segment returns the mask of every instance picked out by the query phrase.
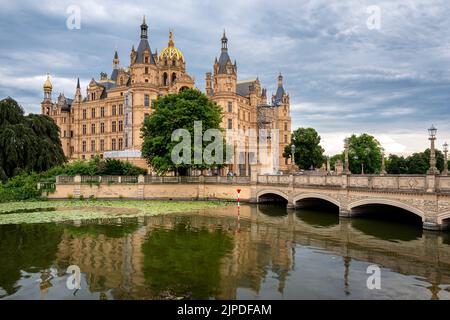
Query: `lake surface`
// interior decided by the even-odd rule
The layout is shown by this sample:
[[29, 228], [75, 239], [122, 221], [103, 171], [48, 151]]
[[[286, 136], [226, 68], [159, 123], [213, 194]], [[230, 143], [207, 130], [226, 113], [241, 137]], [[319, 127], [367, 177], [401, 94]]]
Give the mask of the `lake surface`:
[[[423, 232], [420, 222], [391, 219], [382, 214], [348, 219], [339, 219], [337, 213], [300, 210], [292, 211], [271, 205], [245, 206], [240, 207], [238, 218], [236, 206], [205, 210], [197, 213], [153, 216], [144, 218], [53, 224], [0, 225], [0, 298], [5, 299], [450, 299], [450, 233]], [[380, 268], [380, 289], [368, 289], [367, 282], [372, 273], [367, 273], [369, 266]], [[79, 289], [72, 284], [79, 283], [66, 272], [69, 266], [76, 266], [80, 269]]]

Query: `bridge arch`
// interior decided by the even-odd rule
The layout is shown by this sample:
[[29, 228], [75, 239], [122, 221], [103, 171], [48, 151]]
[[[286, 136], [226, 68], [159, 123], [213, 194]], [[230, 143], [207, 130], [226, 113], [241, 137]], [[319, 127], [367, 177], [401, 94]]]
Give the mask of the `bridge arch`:
[[294, 204], [298, 201], [300, 201], [304, 199], [318, 199], [326, 201], [333, 204], [338, 207], [340, 208], [340, 204], [339, 201], [334, 198], [324, 194], [316, 193], [303, 193], [296, 196], [295, 196], [293, 200]]
[[437, 215], [437, 222], [438, 224], [442, 224], [446, 219], [449, 224], [450, 224], [450, 211], [442, 213], [441, 213]]
[[261, 197], [266, 196], [275, 195], [280, 197], [286, 201], [289, 201], [288, 195], [281, 191], [273, 189], [264, 189], [266, 190], [262, 190], [257, 193], [257, 202], [261, 202]]
[[[425, 219], [425, 214], [420, 210], [414, 207], [402, 202], [394, 200], [389, 199], [375, 198], [372, 199], [370, 198], [367, 199], [359, 200], [349, 204], [348, 208], [351, 212], [351, 210], [361, 206], [368, 205], [385, 205], [399, 208], [405, 210], [414, 214], [418, 216], [424, 221]], [[450, 212], [449, 215], [450, 217]]]

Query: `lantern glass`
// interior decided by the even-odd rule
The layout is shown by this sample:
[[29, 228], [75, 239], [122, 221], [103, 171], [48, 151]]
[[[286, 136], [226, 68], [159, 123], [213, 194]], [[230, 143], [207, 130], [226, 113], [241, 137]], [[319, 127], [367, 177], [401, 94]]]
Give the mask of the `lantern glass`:
[[295, 153], [295, 150], [296, 148], [294, 144], [292, 144], [291, 147], [291, 152], [294, 153]]
[[428, 130], [430, 137], [433, 138], [436, 136], [437, 130], [434, 126], [433, 124]]

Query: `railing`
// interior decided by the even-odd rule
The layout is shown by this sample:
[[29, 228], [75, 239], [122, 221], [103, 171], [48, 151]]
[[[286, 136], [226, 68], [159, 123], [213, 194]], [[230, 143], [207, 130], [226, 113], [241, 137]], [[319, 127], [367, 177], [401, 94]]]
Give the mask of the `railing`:
[[[450, 176], [436, 176], [432, 178], [424, 175], [347, 175], [305, 174], [307, 175], [257, 175], [257, 184], [302, 187], [339, 188], [345, 188], [367, 190], [392, 191], [429, 192], [437, 191], [443, 193], [450, 193]], [[90, 184], [168, 184], [189, 183], [196, 184], [200, 183], [211, 184], [249, 184], [252, 178], [248, 176], [236, 176], [232, 177], [220, 176], [77, 176], [73, 177], [65, 176], [58, 176], [56, 179], [56, 184], [71, 184], [75, 183]], [[53, 188], [49, 184], [48, 188]]]
[[150, 184], [165, 184], [190, 183], [194, 184], [198, 183], [215, 184], [248, 184], [251, 180], [249, 176], [236, 176], [232, 177], [218, 176], [150, 176], [78, 176], [72, 177], [62, 176], [58, 176], [56, 180], [56, 184], [71, 184], [75, 183], [90, 184], [135, 184], [139, 183]]
[[56, 178], [56, 182], [60, 184], [72, 184], [74, 181], [74, 177], [72, 176], [57, 176]]
[[258, 175], [257, 180], [259, 184], [274, 185], [288, 185], [292, 184], [295, 187], [315, 187], [338, 188], [349, 187], [347, 188], [358, 189], [388, 191], [401, 191], [424, 192], [430, 189], [436, 190], [443, 193], [450, 193], [450, 176], [436, 176], [436, 181], [427, 182], [427, 175], [387, 175], [383, 176], [377, 175], [334, 175], [318, 174], [290, 175]]

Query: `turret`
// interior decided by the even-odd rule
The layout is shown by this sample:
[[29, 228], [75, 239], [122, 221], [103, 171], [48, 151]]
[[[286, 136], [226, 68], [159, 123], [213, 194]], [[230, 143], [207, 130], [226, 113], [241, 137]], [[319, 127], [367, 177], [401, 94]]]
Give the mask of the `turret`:
[[51, 81], [50, 80], [50, 76], [51, 75], [47, 74], [47, 78], [44, 83], [43, 87], [44, 95], [44, 101], [51, 101], [52, 85]]
[[82, 96], [81, 91], [79, 77], [77, 80], [77, 84], [75, 96], [75, 102], [81, 102], [82, 100]]
[[219, 59], [215, 58], [214, 69], [214, 81], [213, 86], [214, 94], [221, 92], [236, 92], [237, 70], [237, 65], [236, 60], [233, 64], [228, 53], [228, 39], [224, 31], [223, 35], [221, 39], [221, 53]]

